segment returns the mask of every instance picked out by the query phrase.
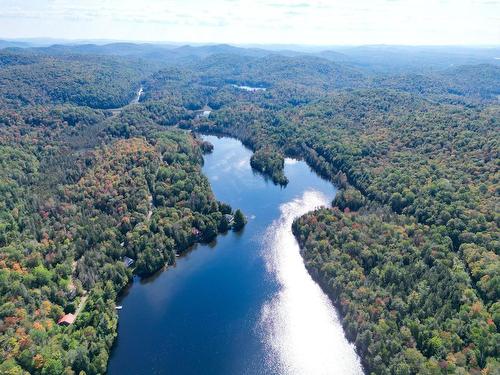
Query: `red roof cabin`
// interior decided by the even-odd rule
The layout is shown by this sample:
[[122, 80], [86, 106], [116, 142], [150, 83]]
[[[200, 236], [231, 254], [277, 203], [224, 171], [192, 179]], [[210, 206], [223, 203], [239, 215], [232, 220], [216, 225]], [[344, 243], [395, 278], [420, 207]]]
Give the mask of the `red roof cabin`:
[[58, 322], [59, 325], [63, 325], [68, 326], [72, 324], [75, 321], [76, 317], [74, 314], [70, 313], [69, 313], [60, 318]]

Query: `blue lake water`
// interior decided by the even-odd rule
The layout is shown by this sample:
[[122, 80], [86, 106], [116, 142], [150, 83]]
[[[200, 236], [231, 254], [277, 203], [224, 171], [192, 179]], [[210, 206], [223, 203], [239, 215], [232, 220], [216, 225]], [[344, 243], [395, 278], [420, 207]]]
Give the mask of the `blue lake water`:
[[362, 374], [361, 365], [352, 345], [346, 341], [336, 312], [328, 298], [310, 277], [305, 268], [296, 242], [291, 232], [291, 224], [294, 218], [322, 205], [328, 205], [335, 194], [334, 186], [316, 175], [304, 162], [287, 160], [285, 170], [290, 181], [285, 189], [277, 186], [251, 170], [250, 163], [251, 152], [235, 139], [203, 136], [214, 145], [214, 152], [206, 156], [203, 171], [208, 178], [218, 199], [243, 210], [249, 222], [242, 232], [220, 235], [213, 244], [199, 245], [192, 251], [177, 259], [177, 264], [147, 280], [136, 279], [120, 302], [118, 338], [111, 357], [108, 372], [112, 374], [269, 374]]

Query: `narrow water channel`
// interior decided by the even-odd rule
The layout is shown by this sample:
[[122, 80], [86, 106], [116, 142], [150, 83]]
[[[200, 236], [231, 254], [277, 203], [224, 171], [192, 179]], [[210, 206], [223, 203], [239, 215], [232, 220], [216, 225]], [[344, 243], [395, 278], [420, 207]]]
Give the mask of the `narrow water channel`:
[[250, 220], [242, 233], [230, 233], [218, 237], [215, 243], [199, 246], [178, 260], [177, 265], [147, 280], [135, 280], [122, 300], [117, 343], [112, 353], [109, 368], [109, 374], [325, 374], [362, 374], [360, 363], [352, 345], [346, 340], [336, 312], [328, 298], [307, 273], [291, 230], [292, 219], [316, 207], [329, 204], [335, 193], [334, 186], [320, 178], [303, 162], [287, 160], [285, 171], [290, 182], [286, 188], [276, 186], [252, 170], [249, 163], [251, 152], [235, 139], [204, 136], [215, 146], [212, 154], [205, 157], [204, 171], [217, 198], [243, 210]]

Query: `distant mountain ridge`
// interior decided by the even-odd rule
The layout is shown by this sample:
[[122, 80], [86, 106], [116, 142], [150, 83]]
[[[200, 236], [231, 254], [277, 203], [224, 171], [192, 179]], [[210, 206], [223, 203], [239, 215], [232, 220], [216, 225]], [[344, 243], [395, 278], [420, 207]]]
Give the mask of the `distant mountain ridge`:
[[375, 72], [394, 73], [411, 71], [418, 72], [423, 72], [431, 70], [443, 70], [454, 66], [484, 64], [500, 65], [500, 47], [464, 47], [444, 46], [440, 47], [424, 46], [399, 46], [381, 45], [327, 48], [315, 51], [291, 47], [286, 49], [258, 47], [241, 47], [225, 44], [188, 45], [117, 42], [105, 44], [88, 43], [62, 44], [55, 44], [43, 47], [34, 47], [28, 42], [0, 40], [0, 49], [11, 48], [21, 48], [34, 50], [49, 54], [86, 54], [128, 56], [132, 56], [160, 61], [167, 61], [176, 62], [203, 59], [216, 54], [227, 54], [254, 57], [262, 57], [272, 55], [278, 55], [290, 57], [305, 56], [311, 56], [323, 58], [332, 61], [347, 64]]

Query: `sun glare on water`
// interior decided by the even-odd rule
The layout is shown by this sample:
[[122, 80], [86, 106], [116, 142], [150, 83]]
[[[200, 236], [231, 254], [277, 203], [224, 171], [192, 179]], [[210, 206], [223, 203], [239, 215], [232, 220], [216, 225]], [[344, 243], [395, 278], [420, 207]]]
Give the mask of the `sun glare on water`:
[[306, 191], [303, 196], [281, 206], [281, 215], [268, 230], [263, 246], [264, 255], [268, 271], [275, 276], [280, 287], [279, 293], [264, 305], [261, 312], [261, 324], [263, 339], [268, 349], [268, 363], [276, 373], [289, 375], [310, 374], [337, 374], [341, 375], [356, 374], [363, 374], [359, 359], [355, 352], [354, 347], [345, 337], [336, 311], [328, 298], [308, 274], [299, 251], [299, 247], [291, 231], [291, 226], [294, 219], [318, 207], [328, 205], [328, 199], [317, 191]]

